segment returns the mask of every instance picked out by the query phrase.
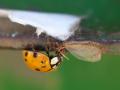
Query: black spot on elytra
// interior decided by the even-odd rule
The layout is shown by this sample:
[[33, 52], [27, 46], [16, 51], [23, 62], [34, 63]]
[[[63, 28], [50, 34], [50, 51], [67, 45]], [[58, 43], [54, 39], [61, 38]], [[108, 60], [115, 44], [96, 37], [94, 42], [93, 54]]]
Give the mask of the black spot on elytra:
[[42, 66], [42, 68], [46, 68], [46, 66]]
[[33, 54], [33, 58], [34, 56], [36, 59], [37, 55], [37, 52], [34, 52]]
[[24, 60], [27, 61], [27, 59]]
[[41, 63], [44, 64], [45, 64], [46, 61], [43, 61], [42, 59]]
[[29, 55], [28, 54], [28, 52], [25, 52], [25, 56]]
[[40, 69], [39, 68], [35, 68], [36, 71], [40, 71]]

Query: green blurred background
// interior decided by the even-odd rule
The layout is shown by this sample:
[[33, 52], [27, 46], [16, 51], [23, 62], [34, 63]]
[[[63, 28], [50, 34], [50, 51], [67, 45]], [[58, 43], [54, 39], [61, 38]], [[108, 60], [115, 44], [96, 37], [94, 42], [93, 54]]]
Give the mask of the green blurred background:
[[[89, 63], [78, 60], [74, 57], [72, 55], [68, 55], [70, 59], [71, 60], [64, 60], [60, 67], [55, 71], [54, 72], [46, 73], [40, 73], [29, 70], [26, 66], [23, 60], [21, 51], [4, 50], [0, 50], [0, 72], [1, 70], [0, 77], [0, 90], [120, 90], [120, 56], [114, 55], [103, 55], [102, 59], [100, 62], [94, 63]], [[84, 25], [89, 28], [103, 27], [102, 30], [105, 31], [115, 31], [115, 30], [119, 31], [120, 27], [120, 1], [118, 0], [67, 0], [0, 0], [0, 7], [3, 8], [18, 9], [29, 10], [40, 11], [53, 12], [66, 13], [78, 15], [90, 15], [91, 18], [87, 20], [88, 21], [83, 24]]]

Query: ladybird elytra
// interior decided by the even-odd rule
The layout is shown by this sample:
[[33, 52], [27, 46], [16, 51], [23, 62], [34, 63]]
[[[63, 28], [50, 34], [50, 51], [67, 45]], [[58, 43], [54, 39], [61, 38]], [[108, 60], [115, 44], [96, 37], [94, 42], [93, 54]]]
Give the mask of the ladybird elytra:
[[27, 50], [23, 50], [23, 57], [25, 61], [25, 62], [29, 68], [31, 68], [33, 70], [43, 72], [47, 72], [52, 70], [51, 64], [50, 60], [48, 56], [39, 52], [35, 52]]

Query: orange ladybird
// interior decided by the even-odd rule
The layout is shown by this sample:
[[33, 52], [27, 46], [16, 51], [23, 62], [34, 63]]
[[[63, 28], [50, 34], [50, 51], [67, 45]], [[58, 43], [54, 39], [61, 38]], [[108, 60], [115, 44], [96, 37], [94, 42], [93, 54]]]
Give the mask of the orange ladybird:
[[56, 56], [51, 58], [51, 59], [46, 55], [40, 52], [38, 52], [27, 50], [23, 50], [23, 57], [25, 62], [30, 69], [41, 72], [48, 72], [53, 70], [57, 68], [61, 61], [61, 59], [60, 58]]

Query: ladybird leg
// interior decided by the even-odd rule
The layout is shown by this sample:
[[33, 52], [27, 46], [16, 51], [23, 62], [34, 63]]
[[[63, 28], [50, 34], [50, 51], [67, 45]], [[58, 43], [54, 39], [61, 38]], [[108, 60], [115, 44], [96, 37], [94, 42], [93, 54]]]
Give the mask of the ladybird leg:
[[33, 44], [31, 44], [32, 50], [33, 51], [35, 52], [36, 51]]
[[38, 52], [40, 50], [37, 50], [35, 45], [31, 44], [32, 51], [34, 52]]
[[32, 46], [33, 45], [29, 44], [23, 49], [26, 50], [32, 51]]
[[50, 52], [49, 46], [47, 46], [45, 47], [46, 51], [47, 54], [49, 58], [50, 56], [49, 50]]

